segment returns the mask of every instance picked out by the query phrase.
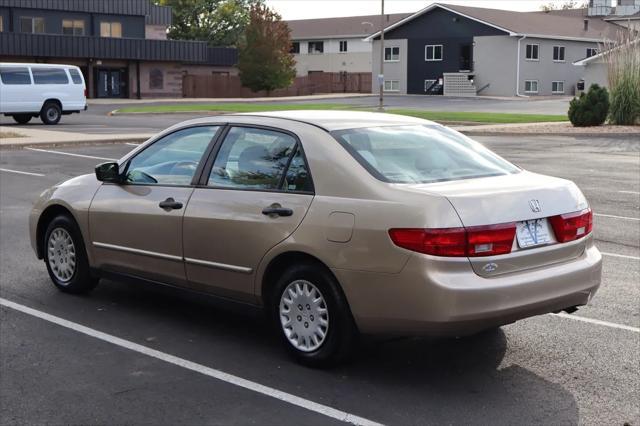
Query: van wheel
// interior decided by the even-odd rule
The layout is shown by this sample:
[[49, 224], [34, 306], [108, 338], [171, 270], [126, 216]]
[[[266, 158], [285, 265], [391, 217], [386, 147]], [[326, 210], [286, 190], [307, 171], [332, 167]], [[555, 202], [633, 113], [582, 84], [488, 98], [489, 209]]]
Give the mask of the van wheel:
[[54, 285], [60, 290], [67, 293], [79, 294], [89, 292], [98, 284], [98, 279], [91, 275], [88, 261], [83, 240], [79, 229], [75, 222], [67, 215], [61, 215], [54, 218], [48, 225], [43, 241], [44, 253], [44, 260], [50, 277]]
[[278, 280], [272, 293], [270, 308], [273, 324], [290, 354], [300, 363], [313, 367], [324, 367], [334, 365], [346, 359], [351, 353], [358, 333], [348, 305], [334, 277], [325, 269], [319, 266], [307, 263], [294, 266], [286, 270]]
[[43, 123], [47, 125], [54, 125], [58, 123], [61, 119], [62, 111], [58, 103], [54, 102], [47, 102], [43, 107], [40, 114], [40, 117]]
[[31, 120], [32, 116], [33, 115], [27, 114], [15, 114], [11, 117], [19, 124], [26, 124]]

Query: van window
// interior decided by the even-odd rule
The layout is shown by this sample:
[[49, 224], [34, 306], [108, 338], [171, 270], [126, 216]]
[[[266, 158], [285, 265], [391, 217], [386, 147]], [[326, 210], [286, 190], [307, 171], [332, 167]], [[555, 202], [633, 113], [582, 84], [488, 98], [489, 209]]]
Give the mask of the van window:
[[83, 81], [79, 71], [76, 69], [70, 68], [72, 69], [68, 69], [69, 72], [72, 80], [74, 84], [83, 84]]
[[24, 67], [2, 67], [0, 70], [0, 78], [3, 84], [8, 85], [31, 85], [31, 79], [28, 68]]
[[32, 68], [32, 72], [35, 84], [69, 84], [68, 78], [66, 74], [63, 69], [59, 68]]

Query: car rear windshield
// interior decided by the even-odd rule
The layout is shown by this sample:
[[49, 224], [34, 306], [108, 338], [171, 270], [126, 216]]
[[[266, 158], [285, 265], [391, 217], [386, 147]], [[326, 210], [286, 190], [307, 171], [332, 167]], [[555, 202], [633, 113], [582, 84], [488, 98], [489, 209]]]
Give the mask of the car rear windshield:
[[416, 126], [399, 126], [364, 128], [336, 131], [331, 133], [349, 153], [375, 177], [382, 181], [394, 183], [428, 183], [493, 176], [517, 173], [520, 169], [490, 151], [477, 142], [457, 132], [442, 126], [414, 125]]

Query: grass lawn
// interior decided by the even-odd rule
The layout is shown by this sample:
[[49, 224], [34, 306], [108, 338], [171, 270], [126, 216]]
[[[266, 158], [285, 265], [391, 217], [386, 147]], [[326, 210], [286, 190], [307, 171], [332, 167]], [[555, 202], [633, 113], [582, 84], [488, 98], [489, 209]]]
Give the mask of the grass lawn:
[[[219, 104], [183, 104], [127, 107], [118, 110], [117, 113], [173, 113], [196, 112], [254, 112], [296, 110], [365, 110], [352, 105], [326, 103], [302, 104], [275, 104], [253, 103], [221, 103]], [[452, 122], [499, 123], [523, 123], [568, 121], [567, 115], [518, 114], [504, 113], [465, 112], [426, 111], [415, 109], [392, 109], [387, 109], [388, 113], [412, 116], [435, 121]]]

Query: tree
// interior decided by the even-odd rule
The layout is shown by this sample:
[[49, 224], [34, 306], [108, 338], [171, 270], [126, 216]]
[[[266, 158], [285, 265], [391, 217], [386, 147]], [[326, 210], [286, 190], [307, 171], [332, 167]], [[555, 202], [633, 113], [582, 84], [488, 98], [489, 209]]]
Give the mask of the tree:
[[259, 4], [264, 0], [155, 0], [156, 4], [171, 7], [173, 15], [172, 24], [169, 29], [169, 38], [183, 40], [196, 40], [207, 41], [210, 45], [221, 46], [236, 46], [249, 20], [249, 10], [252, 5]]
[[560, 4], [554, 1], [541, 6], [540, 9], [546, 12], [554, 10], [565, 10], [585, 8], [588, 6], [588, 2], [575, 0], [566, 0]]
[[269, 92], [276, 89], [288, 87], [292, 82], [296, 74], [294, 57], [290, 52], [291, 46], [290, 30], [287, 24], [281, 20], [281, 16], [262, 4], [256, 4], [251, 7], [249, 21], [239, 46], [239, 60], [238, 65], [240, 77], [243, 85], [255, 91], [265, 90]]

